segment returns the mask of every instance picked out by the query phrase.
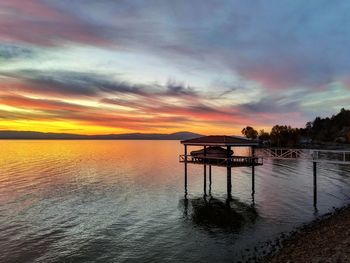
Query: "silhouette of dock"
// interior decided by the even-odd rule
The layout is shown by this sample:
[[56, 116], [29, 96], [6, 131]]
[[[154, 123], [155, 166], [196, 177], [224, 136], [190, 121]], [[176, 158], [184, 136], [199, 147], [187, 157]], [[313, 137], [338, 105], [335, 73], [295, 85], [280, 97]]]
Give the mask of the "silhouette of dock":
[[[192, 164], [203, 165], [203, 186], [204, 196], [207, 196], [207, 165], [209, 168], [209, 192], [211, 192], [212, 176], [212, 166], [217, 166], [226, 167], [227, 171], [227, 196], [229, 200], [231, 197], [232, 186], [231, 179], [231, 171], [233, 167], [252, 167], [252, 196], [255, 192], [255, 166], [263, 165], [263, 158], [254, 156], [255, 148], [259, 145], [258, 141], [238, 137], [230, 136], [212, 135], [214, 136], [205, 136], [193, 139], [181, 141], [184, 146], [184, 154], [179, 156], [179, 162], [184, 163], [185, 173], [185, 195], [187, 195], [187, 177], [188, 173], [187, 168], [187, 164]], [[251, 147], [250, 156], [234, 156], [232, 149], [236, 147]], [[188, 153], [188, 146], [199, 146], [204, 148], [199, 151], [195, 151]]]
[[[263, 165], [264, 159], [276, 159], [283, 160], [302, 159], [311, 161], [313, 164], [313, 197], [314, 205], [317, 210], [317, 163], [327, 163], [345, 165], [350, 165], [350, 151], [344, 150], [297, 149], [291, 148], [260, 148], [258, 141], [238, 137], [230, 136], [213, 135], [211, 136], [205, 136], [193, 139], [181, 141], [184, 146], [184, 154], [179, 156], [179, 162], [184, 163], [185, 183], [185, 196], [187, 196], [187, 179], [188, 173], [187, 168], [188, 164], [203, 165], [203, 186], [204, 196], [207, 196], [207, 165], [209, 168], [209, 193], [211, 193], [212, 175], [212, 166], [226, 167], [227, 171], [227, 198], [231, 200], [231, 193], [232, 189], [231, 176], [232, 168], [237, 167], [252, 167], [252, 195], [254, 203], [255, 185], [255, 167]], [[236, 147], [250, 147], [250, 156], [240, 156], [234, 155], [232, 149]], [[188, 153], [188, 146], [198, 146], [203, 147], [201, 150]]]

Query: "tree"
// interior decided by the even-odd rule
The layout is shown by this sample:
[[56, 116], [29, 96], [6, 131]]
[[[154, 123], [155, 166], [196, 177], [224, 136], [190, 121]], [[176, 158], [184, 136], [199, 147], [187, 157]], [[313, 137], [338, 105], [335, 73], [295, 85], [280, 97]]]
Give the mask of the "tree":
[[292, 126], [280, 125], [276, 125], [272, 127], [271, 134], [270, 133], [271, 139], [271, 143], [273, 146], [282, 147], [293, 147], [298, 145], [299, 143], [299, 137], [300, 131], [297, 129], [290, 127]]
[[264, 131], [264, 129], [260, 130], [259, 133], [258, 138], [262, 141], [266, 141], [270, 140], [270, 135], [269, 133]]
[[318, 117], [313, 121], [312, 130], [312, 136], [315, 141], [326, 142], [335, 141], [341, 137], [346, 139], [347, 135], [346, 132], [350, 126], [350, 110], [345, 110], [347, 109], [342, 108], [338, 114], [334, 115], [330, 118], [322, 118]]
[[313, 123], [310, 121], [306, 123], [305, 128], [306, 129], [301, 129], [301, 133], [302, 135], [307, 137], [309, 140], [311, 137], [313, 127]]
[[249, 126], [248, 126], [244, 128], [243, 128], [241, 132], [246, 138], [255, 139], [258, 137], [258, 133], [253, 127]]

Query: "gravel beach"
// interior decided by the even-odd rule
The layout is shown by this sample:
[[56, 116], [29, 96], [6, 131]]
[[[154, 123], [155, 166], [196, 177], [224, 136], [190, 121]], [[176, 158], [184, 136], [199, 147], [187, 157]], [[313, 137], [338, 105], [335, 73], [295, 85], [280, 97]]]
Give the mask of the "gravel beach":
[[263, 262], [279, 263], [286, 262], [298, 262], [302, 263], [311, 262], [350, 262], [350, 206], [348, 206], [337, 210], [333, 213], [315, 221], [303, 228], [290, 238], [283, 242], [283, 248], [274, 256], [266, 258]]

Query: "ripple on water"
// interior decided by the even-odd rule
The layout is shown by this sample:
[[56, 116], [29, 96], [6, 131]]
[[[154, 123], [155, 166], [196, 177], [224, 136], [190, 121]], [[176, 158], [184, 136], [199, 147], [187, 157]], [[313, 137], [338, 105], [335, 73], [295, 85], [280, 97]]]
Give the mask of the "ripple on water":
[[188, 197], [183, 199], [183, 165], [178, 163], [178, 155], [183, 150], [177, 141], [19, 141], [4, 141], [0, 150], [0, 258], [0, 262], [142, 262], [166, 261], [175, 262], [212, 261], [233, 262], [247, 258], [266, 249], [269, 240], [273, 240], [284, 231], [289, 231], [336, 207], [348, 202], [350, 195], [350, 167], [338, 165], [318, 165], [319, 204], [316, 214], [312, 201], [312, 164], [304, 161], [265, 160], [264, 165], [255, 169], [255, 193], [253, 201], [251, 194], [251, 168], [234, 168], [232, 172], [233, 200], [226, 201], [226, 170], [217, 167], [213, 168], [212, 195], [203, 200], [203, 166], [189, 166]]

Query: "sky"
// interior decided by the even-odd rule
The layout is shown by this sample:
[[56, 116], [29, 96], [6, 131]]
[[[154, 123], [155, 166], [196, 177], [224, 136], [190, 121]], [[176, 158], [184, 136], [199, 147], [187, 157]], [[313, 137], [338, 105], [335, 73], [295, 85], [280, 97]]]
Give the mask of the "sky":
[[13, 130], [89, 134], [127, 133], [131, 132], [166, 133], [189, 131], [205, 134], [239, 134], [242, 128], [249, 125], [259, 129], [269, 130], [275, 124], [303, 127], [317, 116], [325, 117], [337, 113], [342, 107], [350, 108], [350, 2], [345, 0], [284, 0], [176, 0], [99, 0], [0, 0], [0, 130]]

